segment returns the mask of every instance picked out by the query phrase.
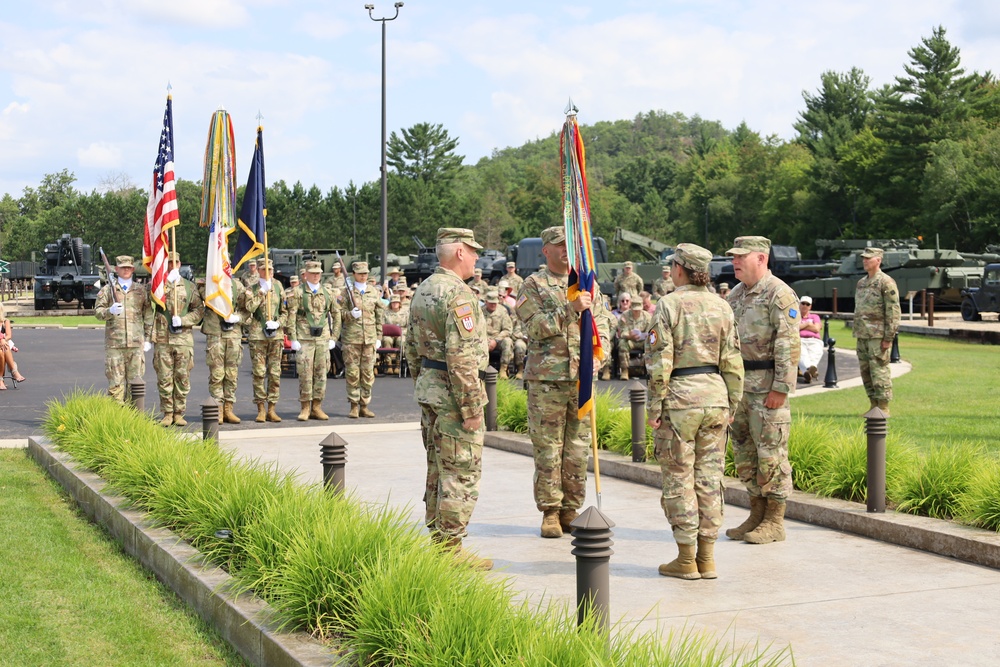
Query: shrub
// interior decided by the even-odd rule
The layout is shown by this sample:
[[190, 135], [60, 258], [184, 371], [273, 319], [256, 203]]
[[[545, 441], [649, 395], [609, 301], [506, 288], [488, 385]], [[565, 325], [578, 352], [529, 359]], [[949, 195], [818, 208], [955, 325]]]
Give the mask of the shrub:
[[832, 445], [837, 433], [832, 420], [822, 420], [796, 415], [791, 424], [788, 446], [789, 450], [789, 459], [793, 472], [793, 483], [796, 488], [803, 491], [811, 491], [820, 475], [830, 468], [834, 453]]
[[958, 513], [961, 520], [971, 525], [995, 531], [1000, 531], [1000, 461], [994, 458], [987, 458], [985, 464], [980, 463], [980, 467], [972, 476], [969, 482], [968, 487], [959, 504]]
[[497, 380], [497, 424], [499, 428], [518, 433], [526, 433], [528, 428], [527, 423], [527, 392], [517, 387], [518, 382], [514, 380]]
[[895, 495], [898, 501], [896, 510], [942, 519], [952, 518], [958, 512], [961, 499], [969, 487], [973, 471], [987, 455], [981, 445], [958, 445], [945, 445], [935, 448], [917, 461], [915, 465], [902, 471], [898, 479]]
[[[828, 467], [817, 474], [811, 486], [811, 491], [819, 494], [856, 502], [866, 502], [867, 490], [867, 450], [866, 437], [862, 426], [848, 431], [835, 431], [831, 436], [831, 454]], [[887, 442], [886, 455], [886, 488], [889, 501], [894, 502], [893, 492], [900, 487], [898, 481], [904, 471], [917, 465], [918, 455], [912, 447], [897, 437], [890, 435]]]

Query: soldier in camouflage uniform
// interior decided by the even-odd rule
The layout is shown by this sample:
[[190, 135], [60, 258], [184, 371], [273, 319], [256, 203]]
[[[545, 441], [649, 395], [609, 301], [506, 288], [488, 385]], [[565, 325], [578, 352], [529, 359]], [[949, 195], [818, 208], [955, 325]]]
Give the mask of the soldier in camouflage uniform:
[[109, 383], [108, 394], [124, 404], [129, 383], [143, 379], [145, 367], [145, 352], [151, 349], [151, 344], [147, 342], [152, 324], [152, 309], [148, 291], [140, 284], [133, 282], [134, 260], [131, 256], [121, 255], [116, 258], [115, 272], [117, 280], [109, 276], [109, 282], [101, 288], [95, 303], [95, 317], [106, 322], [105, 333], [106, 373]]
[[373, 387], [376, 350], [381, 340], [385, 308], [377, 289], [367, 283], [369, 271], [368, 262], [355, 260], [352, 265], [354, 284], [348, 285], [340, 299], [343, 323], [342, 338], [348, 401], [351, 406], [348, 416], [352, 418], [365, 417], [372, 418], [376, 415], [369, 407]]
[[512, 293], [516, 296], [519, 292], [524, 280], [516, 271], [516, 263], [512, 261], [509, 261], [505, 263], [506, 272], [502, 279], [507, 280], [508, 286], [512, 289]]
[[634, 299], [638, 299], [639, 293], [643, 291], [644, 287], [643, 282], [641, 277], [634, 273], [634, 264], [630, 261], [625, 261], [622, 272], [617, 275], [614, 282], [614, 290], [616, 300], [621, 293], [629, 293]]
[[671, 525], [679, 554], [677, 559], [658, 568], [661, 575], [688, 579], [715, 579], [714, 545], [723, 521], [722, 479], [729, 421], [742, 396], [744, 370], [732, 309], [707, 290], [712, 252], [693, 244], [679, 243], [672, 258], [671, 279], [677, 290], [660, 299], [645, 347], [649, 377], [648, 422], [654, 430], [654, 452], [661, 469], [663, 491], [660, 503]]
[[[389, 324], [399, 326], [403, 334], [399, 336], [389, 336], [383, 335], [381, 339], [381, 347], [386, 348], [397, 348], [402, 351], [405, 346], [405, 334], [408, 321], [409, 312], [402, 309], [402, 302], [399, 294], [394, 294], [390, 297], [389, 304], [389, 308], [385, 312], [385, 324]], [[400, 358], [392, 358], [388, 372], [394, 374], [399, 374]]]
[[154, 306], [151, 341], [153, 345], [153, 365], [157, 376], [160, 405], [164, 416], [160, 423], [164, 426], [176, 425], [183, 426], [188, 425], [184, 417], [187, 399], [190, 389], [190, 372], [193, 367], [193, 337], [191, 328], [203, 320], [204, 304], [194, 283], [179, 275], [180, 261], [178, 253], [172, 251], [168, 256], [168, 275], [165, 285], [164, 307]]
[[525, 366], [525, 362], [527, 353], [528, 338], [524, 331], [524, 327], [519, 318], [515, 317], [512, 318], [513, 326], [512, 338], [513, 342], [513, 360], [515, 368], [515, 379], [522, 379]]
[[[608, 349], [609, 333], [601, 299], [594, 299], [589, 292], [582, 292], [572, 301], [568, 300], [567, 290], [569, 266], [563, 227], [550, 227], [542, 232], [542, 252], [548, 262], [545, 268], [525, 280], [516, 304], [516, 311], [529, 340], [525, 377], [528, 384], [528, 426], [532, 441], [535, 466], [534, 493], [537, 508], [543, 513], [541, 536], [548, 538], [561, 537], [576, 517], [585, 497], [587, 463], [591, 437], [589, 422], [578, 417], [578, 387], [580, 339], [580, 312], [592, 308], [604, 349]], [[595, 377], [583, 377], [580, 382], [593, 382]]]
[[299, 287], [293, 288], [288, 297], [285, 326], [292, 343], [291, 347], [296, 353], [296, 366], [299, 377], [299, 395], [301, 410], [296, 420], [305, 421], [309, 419], [328, 420], [328, 415], [321, 409], [325, 396], [330, 360], [330, 350], [334, 348], [341, 329], [340, 308], [331, 288], [320, 284], [323, 271], [321, 261], [308, 261], [305, 270], [306, 278]]
[[487, 339], [489, 352], [493, 352], [498, 347], [500, 352], [499, 369], [498, 378], [507, 378], [509, 366], [513, 358], [513, 343], [512, 339], [513, 325], [511, 317], [506, 308], [501, 306], [499, 293], [495, 290], [491, 290], [487, 292], [484, 313], [487, 324]]
[[469, 283], [471, 288], [475, 289], [479, 288], [480, 299], [484, 298], [489, 289], [489, 283], [482, 278], [482, 269], [476, 267], [474, 275], [474, 279]]
[[484, 433], [484, 411], [487, 401], [481, 375], [488, 363], [485, 317], [477, 301], [465, 282], [472, 274], [480, 247], [470, 229], [440, 228], [437, 234], [436, 245], [440, 266], [416, 290], [411, 308], [406, 341], [407, 361], [415, 380], [415, 397], [422, 410], [422, 434], [427, 457], [427, 475], [425, 489], [426, 522], [434, 539], [442, 542], [463, 560], [480, 569], [492, 569], [492, 561], [475, 557], [460, 548], [478, 498], [478, 487], [481, 476]]
[[800, 350], [798, 299], [793, 290], [767, 269], [770, 241], [764, 237], [746, 236], [737, 238], [727, 254], [732, 255], [735, 275], [742, 282], [729, 294], [728, 301], [736, 318], [745, 372], [744, 392], [732, 424], [732, 442], [737, 473], [750, 494], [751, 510], [749, 518], [738, 527], [726, 531], [727, 537], [757, 544], [785, 540], [783, 521], [786, 499], [792, 489], [791, 469], [788, 458], [788, 440], [791, 418], [787, 395], [795, 388]]
[[[239, 424], [241, 420], [234, 412], [234, 407], [239, 369], [243, 354], [242, 341], [243, 332], [241, 323], [246, 319], [245, 302], [246, 289], [241, 281], [233, 279], [231, 295], [233, 307], [232, 314], [224, 318], [206, 305], [201, 331], [206, 336], [206, 361], [209, 371], [209, 394], [220, 404], [219, 423]], [[212, 298], [209, 294], [206, 302]]]
[[340, 263], [336, 261], [332, 268], [333, 273], [323, 282], [334, 290], [335, 295], [339, 298], [342, 292], [346, 287], [346, 279], [343, 273]]
[[259, 274], [257, 260], [251, 259], [246, 262], [247, 272], [243, 277], [241, 283], [242, 281], [244, 287], [249, 287], [258, 282], [259, 278]]
[[652, 316], [644, 310], [641, 301], [637, 300], [632, 302], [629, 311], [623, 314], [617, 324], [617, 350], [620, 373], [620, 380], [629, 380], [629, 362], [631, 350], [643, 350], [647, 333], [652, 323]]
[[260, 277], [257, 284], [246, 288], [245, 307], [247, 312], [249, 352], [251, 357], [254, 401], [258, 411], [255, 421], [261, 423], [268, 421], [277, 423], [282, 421], [275, 408], [280, 396], [281, 359], [283, 348], [282, 330], [288, 318], [284, 294], [279, 291], [280, 284], [273, 281], [273, 263], [269, 260], [260, 260], [258, 267]]
[[671, 275], [671, 265], [667, 264], [662, 267], [662, 277], [655, 281], [653, 287], [653, 297], [661, 297], [671, 293], [675, 289], [675, 285]]
[[868, 275], [858, 281], [855, 297], [855, 315], [853, 323], [853, 334], [857, 341], [857, 353], [862, 380], [872, 408], [877, 407], [889, 417], [889, 403], [892, 399], [892, 384], [889, 366], [890, 350], [898, 329], [901, 315], [898, 289], [895, 281], [880, 269], [883, 256], [883, 249], [868, 247], [861, 254], [863, 266]]

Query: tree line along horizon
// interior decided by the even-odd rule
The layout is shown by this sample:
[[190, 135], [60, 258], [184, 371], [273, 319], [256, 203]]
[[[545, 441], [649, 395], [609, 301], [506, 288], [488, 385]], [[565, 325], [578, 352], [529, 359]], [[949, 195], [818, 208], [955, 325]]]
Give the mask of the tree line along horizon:
[[[817, 91], [803, 91], [804, 108], [794, 124], [795, 138], [787, 141], [755, 132], [744, 122], [731, 131], [714, 121], [662, 111], [641, 112], [633, 119], [582, 124], [594, 235], [610, 239], [618, 226], [669, 243], [696, 242], [720, 253], [738, 235], [763, 234], [776, 243], [796, 245], [805, 257], [815, 256], [815, 239], [922, 237], [926, 243], [975, 252], [1000, 241], [1000, 84], [992, 73], [964, 72], [958, 48], [950, 43], [942, 26], [907, 52], [908, 60], [894, 82], [875, 89], [862, 69], [822, 73]], [[414, 237], [431, 246], [438, 226], [471, 227], [484, 247], [501, 249], [562, 220], [562, 202], [558, 126], [549, 137], [498, 150], [469, 166], [457, 152], [459, 141], [439, 124], [421, 123], [391, 134], [387, 145], [389, 250], [402, 256], [417, 251]], [[87, 195], [74, 189], [75, 176], [66, 169], [43, 177], [38, 187], [27, 187], [18, 199], [7, 193], [0, 200], [0, 258], [24, 261], [66, 232], [110, 254], [141, 253], [147, 193], [124, 179]], [[268, 241], [272, 248], [354, 248], [355, 222], [358, 254], [380, 252], [380, 182], [328, 189], [280, 180], [267, 185]], [[185, 262], [204, 267], [208, 230], [199, 227], [201, 183], [178, 178], [176, 185], [180, 217], [176, 244]], [[610, 247], [612, 260], [632, 259], [632, 247]]]

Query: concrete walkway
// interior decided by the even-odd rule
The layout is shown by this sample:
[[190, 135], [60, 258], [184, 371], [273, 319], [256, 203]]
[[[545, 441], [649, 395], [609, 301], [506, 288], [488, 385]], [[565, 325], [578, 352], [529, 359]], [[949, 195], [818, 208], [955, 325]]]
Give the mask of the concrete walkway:
[[[713, 581], [684, 581], [659, 577], [655, 569], [677, 553], [655, 489], [606, 477], [602, 481], [602, 510], [615, 522], [611, 590], [612, 617], [630, 628], [709, 631], [727, 643], [792, 648], [798, 665], [995, 665], [1000, 655], [1000, 635], [995, 628], [1000, 612], [1000, 572], [994, 570], [801, 523], [788, 522], [786, 542], [758, 547], [721, 538], [716, 549], [720, 578]], [[575, 568], [570, 536], [548, 541], [537, 536], [540, 518], [531, 496], [532, 463], [531, 458], [488, 448], [484, 453], [484, 475], [467, 545], [496, 561], [496, 577], [509, 577], [514, 590], [534, 600], [547, 599], [575, 605]], [[320, 482], [319, 442], [334, 430], [348, 441], [347, 485], [360, 499], [409, 508], [414, 523], [421, 522], [424, 458], [418, 424], [294, 427], [275, 432], [223, 433], [223, 445], [246, 457], [275, 462], [284, 470], [297, 471], [304, 483]], [[743, 508], [727, 507], [725, 527], [737, 526], [747, 515]], [[591, 477], [587, 505], [596, 504]]]

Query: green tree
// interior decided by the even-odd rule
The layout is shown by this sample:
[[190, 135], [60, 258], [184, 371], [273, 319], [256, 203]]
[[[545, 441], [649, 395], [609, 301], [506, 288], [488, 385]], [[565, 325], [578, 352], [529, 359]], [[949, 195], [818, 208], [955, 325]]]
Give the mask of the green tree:
[[458, 143], [458, 138], [451, 138], [441, 124], [418, 123], [410, 128], [401, 129], [402, 137], [392, 131], [387, 143], [387, 163], [401, 176], [426, 182], [443, 182], [453, 178], [461, 166], [464, 157], [455, 153]]

